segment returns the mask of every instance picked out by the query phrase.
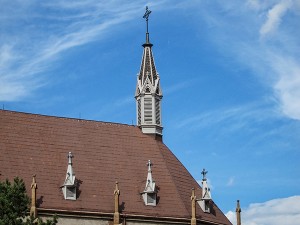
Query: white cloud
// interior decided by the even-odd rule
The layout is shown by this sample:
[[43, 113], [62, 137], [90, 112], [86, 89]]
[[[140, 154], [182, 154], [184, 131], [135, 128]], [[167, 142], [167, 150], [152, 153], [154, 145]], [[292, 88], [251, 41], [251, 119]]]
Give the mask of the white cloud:
[[285, 0], [275, 5], [268, 11], [267, 18], [266, 22], [263, 24], [260, 30], [260, 34], [262, 38], [263, 37], [272, 32], [276, 32], [275, 31], [282, 21], [282, 18], [285, 14], [287, 10], [291, 7], [291, 3], [293, 3], [289, 0]]
[[273, 61], [273, 67], [279, 76], [277, 81], [274, 85], [274, 89], [278, 97], [280, 104], [280, 108], [283, 114], [291, 118], [295, 119], [300, 120], [300, 67], [300, 63], [296, 61], [292, 58], [287, 56], [285, 57], [277, 57]]
[[[123, 23], [135, 17], [135, 15], [143, 7], [143, 3], [135, 2], [128, 4], [121, 4], [117, 1], [101, 2], [93, 0], [83, 2], [76, 4], [70, 4], [66, 1], [53, 1], [50, 3], [43, 2], [28, 4], [22, 4], [22, 7], [15, 7], [8, 4], [1, 10], [0, 23], [4, 32], [0, 37], [0, 57], [0, 101], [16, 101], [31, 94], [32, 91], [47, 83], [46, 77], [43, 77], [41, 72], [51, 70], [53, 63], [60, 57], [62, 53], [70, 49], [104, 37], [112, 31], [116, 25]], [[47, 9], [47, 14], [42, 13]]]
[[[273, 92], [268, 98], [277, 99], [272, 103], [283, 113], [280, 115], [290, 118], [300, 120], [300, 93], [299, 70], [300, 66], [299, 59], [299, 53], [300, 47], [298, 38], [299, 34], [298, 23], [294, 22], [300, 20], [299, 16], [300, 0], [265, 1], [249, 0], [245, 3], [234, 1], [235, 7], [220, 6], [223, 10], [228, 9], [224, 15], [220, 16], [219, 11], [212, 7], [200, 12], [207, 21], [208, 26], [212, 17], [218, 21], [222, 21], [216, 30], [210, 30], [212, 39], [223, 52], [232, 57], [240, 64], [251, 70], [253, 75], [257, 77], [259, 82], [263, 83], [268, 88], [272, 88]], [[267, 15], [266, 19], [261, 15]], [[238, 22], [234, 18], [239, 18]], [[269, 38], [261, 38], [267, 36]]]
[[[243, 225], [283, 225], [281, 224], [288, 225], [298, 225], [300, 220], [300, 196], [293, 196], [291, 197], [275, 199], [261, 203], [257, 203], [251, 204], [246, 208], [242, 208], [241, 219]], [[226, 213], [227, 218], [234, 224], [236, 224], [236, 216], [235, 211], [230, 211]]]

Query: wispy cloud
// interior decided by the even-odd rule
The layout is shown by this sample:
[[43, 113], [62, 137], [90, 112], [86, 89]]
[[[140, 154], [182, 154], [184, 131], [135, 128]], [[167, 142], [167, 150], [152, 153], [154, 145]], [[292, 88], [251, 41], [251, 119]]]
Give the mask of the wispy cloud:
[[133, 18], [143, 5], [142, 3], [136, 2], [125, 4], [121, 4], [117, 1], [98, 2], [100, 1], [89, 0], [71, 4], [66, 1], [39, 2], [28, 4], [23, 3], [18, 7], [13, 7], [8, 3], [2, 7], [0, 21], [6, 34], [0, 36], [0, 48], [1, 52], [0, 57], [0, 101], [14, 101], [27, 96], [34, 90], [47, 82], [46, 78], [41, 76], [41, 72], [51, 69], [55, 60], [59, 59], [62, 53], [70, 49], [105, 37], [113, 30], [116, 25], [123, 23]]
[[235, 179], [234, 177], [230, 177], [226, 184], [226, 186], [228, 186], [229, 187], [234, 185]]
[[262, 1], [250, 0], [246, 2], [234, 1], [221, 2], [223, 4], [217, 4], [206, 1], [206, 5], [200, 9], [199, 14], [211, 29], [209, 30], [210, 40], [215, 43], [222, 52], [231, 57], [244, 67], [249, 68], [259, 81], [273, 90], [273, 97], [279, 101], [273, 101], [281, 111], [283, 116], [294, 119], [300, 120], [300, 107], [298, 107], [300, 100], [299, 89], [300, 91], [299, 74], [300, 63], [298, 59], [300, 58], [299, 52], [300, 48], [298, 22], [300, 19], [299, 13], [300, 5], [299, 1], [294, 0], [278, 1]]
[[187, 127], [187, 126], [191, 129], [197, 129], [216, 126], [220, 127], [223, 126], [226, 130], [226, 132], [233, 132], [241, 129], [246, 128], [250, 125], [256, 122], [262, 121], [271, 115], [276, 116], [276, 114], [272, 108], [268, 104], [256, 103], [252, 103], [250, 104], [240, 105], [211, 111], [201, 112], [195, 115], [195, 112], [193, 112], [193, 115], [189, 115], [188, 117], [179, 119], [179, 121], [176, 126], [178, 128]]
[[187, 80], [185, 81], [181, 81], [181, 82], [168, 87], [165, 87], [164, 90], [164, 94], [170, 94], [178, 91], [189, 87], [194, 84], [195, 84], [195, 80]]
[[[275, 199], [261, 203], [257, 203], [251, 204], [248, 207], [242, 208], [241, 219], [243, 225], [279, 225], [283, 224], [288, 225], [295, 225], [299, 224], [300, 218], [300, 196], [291, 196], [293, 197]], [[230, 211], [226, 213], [227, 218], [234, 224], [236, 224], [236, 215], [234, 211]]]
[[262, 26], [260, 30], [260, 34], [262, 38], [263, 37], [275, 31], [278, 27], [282, 21], [283, 17], [288, 9], [291, 7], [292, 3], [292, 1], [288, 0], [284, 0], [279, 3], [274, 5], [268, 12], [267, 15], [267, 19], [265, 23]]

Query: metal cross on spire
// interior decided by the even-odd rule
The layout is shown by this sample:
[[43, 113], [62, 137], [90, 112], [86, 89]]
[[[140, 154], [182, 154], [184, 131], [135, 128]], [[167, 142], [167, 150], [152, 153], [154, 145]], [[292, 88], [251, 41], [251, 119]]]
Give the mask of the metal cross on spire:
[[203, 180], [206, 180], [206, 174], [209, 172], [204, 169], [203, 170], [201, 173], [203, 176]]
[[149, 16], [151, 13], [151, 12], [148, 8], [148, 6], [146, 6], [146, 10], [144, 15], [143, 18], [146, 19], [147, 30], [146, 30], [148, 34], [148, 20]]
[[148, 24], [148, 19], [151, 12], [148, 8], [148, 6], [146, 6], [146, 10], [144, 15], [143, 18], [146, 19], [146, 41], [147, 45], [149, 43], [149, 39]]

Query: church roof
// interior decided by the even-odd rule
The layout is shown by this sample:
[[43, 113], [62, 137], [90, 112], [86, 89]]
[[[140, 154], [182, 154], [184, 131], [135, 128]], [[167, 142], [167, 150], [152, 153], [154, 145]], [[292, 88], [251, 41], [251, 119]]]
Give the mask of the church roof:
[[[200, 197], [202, 192], [201, 187], [163, 142], [141, 132], [138, 127], [130, 125], [40, 115], [0, 110], [0, 179], [12, 178], [18, 176], [24, 179], [29, 194], [32, 175], [36, 173], [38, 208], [82, 212], [91, 212], [114, 213], [114, 194], [115, 181], [119, 181], [120, 197], [120, 210], [122, 215], [137, 215], [156, 218], [171, 217], [186, 219], [191, 219], [191, 188], [195, 188], [196, 195]], [[73, 161], [73, 168], [79, 183], [78, 200], [64, 200], [61, 188], [65, 179], [68, 162], [67, 156], [70, 151], [74, 156]], [[147, 163], [149, 159], [153, 163], [152, 174], [158, 188], [158, 206], [145, 206], [141, 194], [144, 189], [147, 175]], [[197, 203], [197, 218], [204, 221], [209, 221], [213, 224], [231, 224], [214, 203], [210, 213], [204, 213]]]

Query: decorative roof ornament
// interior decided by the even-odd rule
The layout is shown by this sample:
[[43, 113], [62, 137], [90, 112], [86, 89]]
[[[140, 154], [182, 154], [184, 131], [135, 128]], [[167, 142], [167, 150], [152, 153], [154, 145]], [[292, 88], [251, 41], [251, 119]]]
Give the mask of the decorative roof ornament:
[[152, 177], [152, 170], [151, 168], [152, 164], [150, 160], [148, 160], [147, 167], [148, 165], [148, 170], [147, 179], [144, 191], [140, 194], [142, 194], [145, 205], [157, 206], [156, 205], [156, 199], [157, 195], [156, 184]]
[[30, 216], [33, 216], [35, 219], [37, 216], [36, 200], [36, 194], [37, 184], [35, 179], [36, 175], [33, 175], [33, 179], [32, 181], [31, 188], [32, 192], [31, 201]]
[[210, 213], [210, 210], [211, 198], [212, 200], [211, 195], [210, 189], [208, 185], [206, 175], [209, 172], [204, 169], [203, 169], [201, 173], [203, 175], [202, 182], [202, 194], [201, 198], [198, 202], [200, 206], [204, 212]]
[[150, 43], [149, 40], [148, 24], [149, 15], [150, 15], [152, 11], [151, 12], [148, 8], [148, 6], [146, 6], [146, 10], [144, 15], [143, 18], [146, 19], [146, 43], [149, 44]]
[[72, 160], [74, 157], [71, 152], [69, 152], [67, 158], [68, 156], [68, 164], [66, 176], [64, 183], [62, 187], [63, 195], [64, 193], [64, 198], [70, 200], [76, 200], [76, 179], [72, 164]]

